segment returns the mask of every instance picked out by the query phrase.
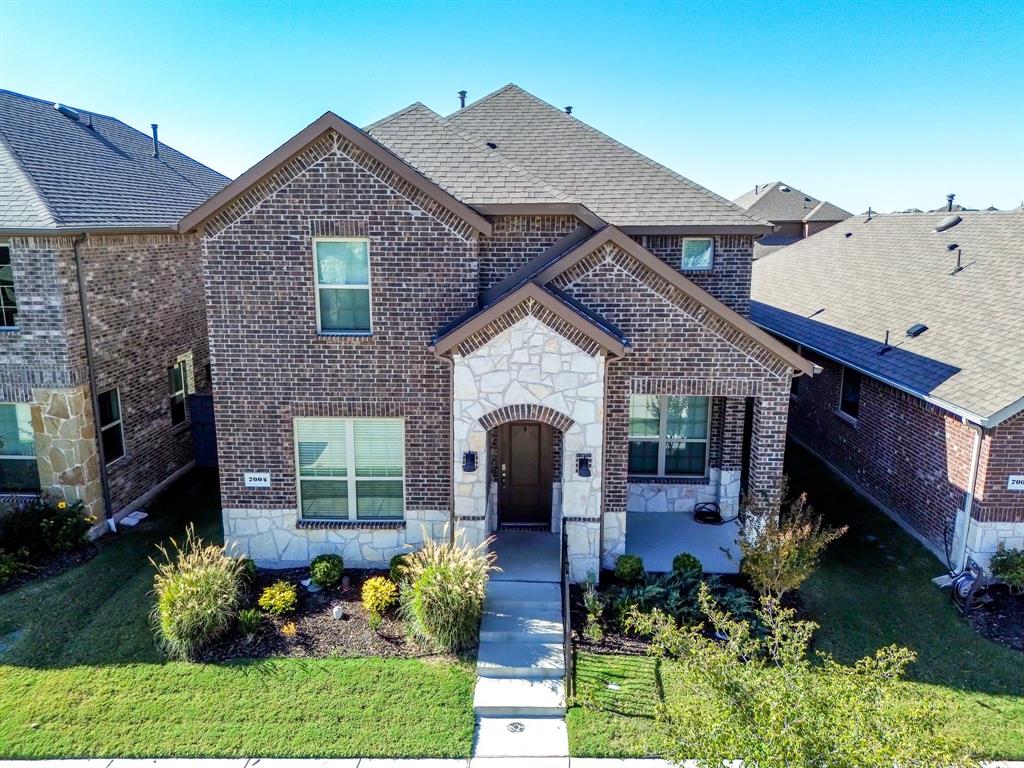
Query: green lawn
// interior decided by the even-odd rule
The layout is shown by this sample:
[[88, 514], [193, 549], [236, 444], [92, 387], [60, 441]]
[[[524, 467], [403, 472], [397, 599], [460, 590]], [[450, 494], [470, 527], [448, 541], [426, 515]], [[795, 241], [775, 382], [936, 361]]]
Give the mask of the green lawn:
[[[848, 524], [851, 530], [827, 551], [822, 569], [800, 590], [805, 607], [821, 625], [814, 646], [847, 663], [893, 642], [912, 648], [920, 656], [910, 670], [908, 686], [919, 695], [946, 697], [955, 713], [954, 724], [979, 749], [979, 757], [1024, 759], [1024, 654], [990, 642], [975, 634], [957, 615], [946, 593], [935, 588], [929, 580], [943, 572], [941, 563], [886, 516], [831, 478], [824, 469], [800, 449], [790, 446], [788, 465], [793, 491], [808, 490], [812, 504], [835, 524]], [[600, 691], [601, 710], [575, 706], [569, 713], [570, 749], [575, 756], [634, 756], [657, 753], [660, 734], [654, 718], [656, 703], [642, 686], [628, 684], [634, 677], [656, 681], [659, 690], [687, 685], [673, 663], [590, 655], [577, 659], [577, 683], [580, 691]], [[608, 690], [604, 681], [619, 683], [621, 691]]]
[[111, 756], [413, 756], [464, 757], [470, 753], [473, 730], [472, 693], [475, 678], [472, 664], [382, 659], [278, 660], [222, 664], [165, 663], [155, 647], [146, 615], [151, 604], [152, 569], [147, 560], [156, 542], [180, 535], [189, 519], [207, 539], [220, 540], [220, 523], [215, 481], [193, 472], [151, 507], [151, 518], [144, 527], [104, 541], [99, 555], [88, 563], [57, 578], [32, 584], [0, 597], [0, 656], [0, 757]]

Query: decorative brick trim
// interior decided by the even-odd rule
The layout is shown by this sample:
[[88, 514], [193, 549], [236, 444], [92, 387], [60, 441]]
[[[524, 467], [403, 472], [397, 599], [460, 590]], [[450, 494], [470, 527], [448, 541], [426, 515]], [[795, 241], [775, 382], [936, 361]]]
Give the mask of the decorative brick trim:
[[399, 418], [404, 416], [404, 404], [388, 400], [382, 399], [378, 400], [330, 401], [325, 402], [319, 401], [293, 402], [288, 407], [288, 414], [293, 417], [354, 418]]
[[722, 397], [755, 397], [761, 395], [762, 381], [754, 379], [675, 378], [649, 378], [639, 377], [630, 380], [630, 394], [654, 394]]
[[456, 515], [455, 518], [456, 521], [484, 521], [487, 517], [484, 515]]
[[309, 223], [309, 232], [311, 237], [368, 237], [368, 223], [366, 219], [344, 219], [310, 218]]
[[578, 516], [563, 516], [562, 518], [563, 522], [589, 523], [593, 522], [594, 523], [600, 522], [600, 517]]
[[647, 484], [670, 485], [710, 485], [710, 480], [709, 476], [695, 477], [643, 476], [627, 475], [627, 482], [631, 484]]
[[514, 307], [459, 344], [458, 352], [465, 357], [480, 348], [504, 331], [512, 327], [526, 317], [532, 315], [587, 354], [595, 357], [602, 349], [601, 345], [533, 299], [528, 298], [522, 303]]
[[480, 417], [478, 422], [487, 430], [514, 421], [536, 421], [548, 424], [564, 433], [575, 425], [574, 420], [564, 414], [549, 407], [535, 404], [513, 404], [496, 409]]
[[341, 529], [352, 530], [401, 530], [406, 528], [406, 521], [402, 520], [388, 521], [340, 520], [297, 520], [296, 528], [302, 530], [337, 530]]

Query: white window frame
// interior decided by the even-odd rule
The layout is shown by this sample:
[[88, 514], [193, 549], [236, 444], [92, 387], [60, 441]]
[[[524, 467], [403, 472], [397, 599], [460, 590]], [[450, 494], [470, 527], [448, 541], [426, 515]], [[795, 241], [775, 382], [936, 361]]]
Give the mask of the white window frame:
[[[691, 237], [683, 237], [680, 249], [680, 271], [685, 272], [704, 272], [713, 270], [716, 258], [716, 242], [714, 236], [695, 236]], [[710, 241], [711, 245], [711, 260], [707, 266], [692, 268], [685, 265], [685, 257], [686, 243], [693, 241]]]
[[[326, 518], [304, 517], [301, 493], [301, 483], [303, 479], [309, 480], [347, 482], [348, 508], [347, 521], [365, 524], [377, 522], [396, 522], [406, 520], [406, 486], [405, 419], [393, 417], [297, 417], [293, 419], [293, 444], [297, 509], [300, 520], [306, 520], [334, 522], [347, 520], [344, 518]], [[304, 421], [323, 421], [324, 419], [345, 423], [346, 455], [346, 475], [342, 477], [311, 476], [304, 478], [301, 474], [299, 454], [299, 424]], [[402, 473], [400, 477], [386, 477], [358, 475], [356, 469], [354, 426], [356, 421], [393, 421], [401, 423]], [[402, 483], [402, 512], [400, 517], [358, 519], [356, 483], [360, 481], [389, 481]]]
[[[635, 436], [627, 433], [627, 470], [628, 468], [628, 444], [632, 442], [658, 442], [658, 459], [657, 470], [656, 474], [636, 473], [628, 472], [628, 476], [640, 478], [659, 478], [666, 479], [707, 477], [710, 463], [710, 451], [711, 423], [713, 407], [713, 398], [708, 396], [686, 395], [648, 395], [638, 393], [629, 397], [638, 396], [644, 397], [654, 396], [659, 398], [659, 435], [655, 437], [649, 436]], [[706, 430], [704, 438], [667, 438], [667, 429], [668, 397], [703, 397], [708, 401]], [[665, 467], [668, 443], [705, 443], [705, 460], [703, 473], [697, 474], [666, 474]], [[629, 406], [631, 415], [632, 406], [631, 401]]]
[[114, 392], [117, 399], [117, 408], [119, 416], [116, 420], [106, 425], [102, 425], [100, 413], [96, 414], [96, 422], [100, 432], [100, 443], [102, 446], [102, 437], [104, 432], [115, 427], [119, 430], [120, 435], [122, 452], [121, 455], [114, 459], [105, 461], [105, 466], [110, 466], [123, 459], [127, 456], [127, 449], [123, 427], [123, 404], [120, 395], [119, 387], [116, 386], [110, 389], [104, 390], [97, 395], [97, 404], [100, 397], [109, 392]]
[[[35, 445], [33, 440], [34, 448], [34, 452], [31, 456], [8, 454], [2, 453], [2, 446], [0, 446], [0, 459], [7, 460], [21, 460], [28, 461], [38, 464], [38, 455], [35, 451]], [[0, 405], [10, 405], [14, 406], [23, 405], [29, 405], [31, 415], [31, 404], [11, 401], [2, 401]], [[0, 488], [0, 493], [6, 492]], [[24, 493], [33, 493], [31, 490]]]
[[[0, 248], [7, 248], [12, 275], [12, 286], [14, 282], [13, 277], [13, 250], [10, 245], [10, 241], [6, 239], [0, 239]], [[17, 322], [13, 325], [5, 325], [3, 319], [3, 314], [0, 312], [0, 331], [7, 332], [17, 331], [20, 327]], [[13, 285], [15, 293], [14, 308], [20, 315], [19, 303], [17, 297], [17, 287]], [[3, 299], [0, 295], [0, 307], [2, 307]]]
[[[373, 306], [372, 273], [370, 239], [365, 237], [318, 237], [312, 239], [312, 252], [315, 304], [317, 331], [318, 335], [333, 336], [371, 336], [373, 332]], [[367, 283], [363, 285], [339, 284], [321, 284], [319, 278], [317, 244], [323, 242], [359, 242], [366, 243], [367, 253]], [[322, 326], [319, 295], [321, 289], [344, 290], [365, 290], [368, 295], [368, 307], [370, 322], [369, 330], [324, 330]]]
[[[173, 427], [179, 427], [190, 422], [190, 416], [188, 408], [188, 395], [195, 391], [192, 369], [192, 352], [190, 351], [177, 357], [170, 368], [171, 372], [177, 367], [181, 367], [182, 390], [172, 390], [170, 394], [169, 407]], [[179, 393], [182, 397], [184, 416], [181, 422], [174, 422], [173, 400]]]
[[[852, 424], [857, 424], [860, 415], [861, 399], [863, 388], [864, 374], [857, 370], [843, 364], [842, 368], [839, 391], [836, 406], [836, 414], [842, 419]], [[860, 377], [858, 385], [857, 398], [857, 416], [852, 415], [843, 409], [843, 392], [845, 387], [847, 372], [853, 370]]]

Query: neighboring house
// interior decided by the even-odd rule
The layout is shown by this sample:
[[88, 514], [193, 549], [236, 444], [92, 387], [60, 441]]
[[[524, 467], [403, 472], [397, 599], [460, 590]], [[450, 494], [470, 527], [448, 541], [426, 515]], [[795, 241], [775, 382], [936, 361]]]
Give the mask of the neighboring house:
[[965, 555], [984, 565], [998, 546], [1024, 547], [1024, 263], [1022, 245], [1024, 210], [1005, 212], [926, 213], [859, 216], [759, 260], [754, 267], [752, 320], [790, 343], [825, 370], [810, 380], [794, 384], [790, 433], [924, 541], [944, 561], [948, 547], [954, 566], [964, 563]]
[[226, 540], [264, 564], [303, 564], [320, 552], [337, 551], [352, 565], [381, 565], [408, 545], [464, 529], [472, 542], [509, 526], [566, 531], [573, 578], [582, 579], [629, 548], [635, 514], [663, 515], [662, 539], [675, 553], [697, 545], [689, 536], [722, 535], [691, 520], [696, 501], [718, 502], [728, 517], [735, 514], [743, 478], [752, 490], [770, 489], [781, 477], [791, 375], [811, 372], [810, 364], [748, 321], [752, 239], [769, 229], [734, 205], [511, 84], [444, 119], [418, 103], [362, 130], [328, 112], [183, 219], [179, 228], [202, 236]]
[[207, 383], [207, 347], [199, 246], [194, 236], [177, 233], [175, 225], [180, 216], [224, 186], [228, 179], [115, 119], [0, 90], [0, 492], [7, 494], [54, 492], [71, 501], [80, 499], [98, 520], [121, 513], [192, 462], [192, 446], [186, 401], [188, 393]]
[[817, 199], [780, 181], [758, 185], [736, 200], [736, 204], [743, 208], [753, 217], [771, 222], [775, 226], [772, 233], [758, 238], [754, 248], [754, 259], [756, 260], [769, 253], [827, 228], [853, 215], [831, 203]]

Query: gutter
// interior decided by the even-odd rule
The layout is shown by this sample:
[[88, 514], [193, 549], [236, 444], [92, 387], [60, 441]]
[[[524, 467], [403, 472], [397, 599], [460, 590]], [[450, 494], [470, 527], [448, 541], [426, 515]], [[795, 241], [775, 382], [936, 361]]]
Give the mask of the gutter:
[[980, 462], [980, 457], [985, 431], [982, 427], [964, 420], [965, 424], [975, 432], [975, 437], [971, 457], [971, 461], [963, 508], [961, 512], [965, 517], [962, 527], [960, 554], [957, 563], [957, 569], [954, 575], [963, 572], [967, 566], [968, 535], [970, 530], [972, 520], [973, 504], [976, 493], [977, 478]]
[[83, 328], [83, 335], [93, 414], [95, 437], [97, 445], [101, 484], [104, 504], [104, 513], [107, 525], [111, 532], [116, 532], [116, 524], [113, 517], [109, 477], [104, 452], [100, 426], [99, 405], [95, 366], [84, 273], [80, 251], [80, 246], [88, 237], [88, 232], [82, 232], [74, 239], [73, 250], [76, 272], [76, 278]]
[[0, 235], [16, 237], [21, 236], [49, 237], [72, 236], [89, 234], [96, 235], [121, 234], [180, 234], [176, 226], [107, 227], [74, 227], [34, 228], [0, 227]]

